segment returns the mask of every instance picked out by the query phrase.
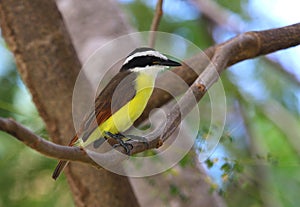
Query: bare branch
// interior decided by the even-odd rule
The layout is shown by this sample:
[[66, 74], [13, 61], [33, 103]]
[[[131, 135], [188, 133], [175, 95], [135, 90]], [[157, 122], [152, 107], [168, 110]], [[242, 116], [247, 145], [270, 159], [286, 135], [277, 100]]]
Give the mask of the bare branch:
[[[210, 87], [217, 81], [220, 73], [226, 69], [226, 67], [234, 64], [243, 60], [252, 58], [269, 53], [282, 49], [291, 47], [300, 44], [300, 23], [285, 27], [257, 32], [248, 32], [231, 39], [224, 43], [207, 49], [205, 53], [212, 57], [211, 59], [211, 63], [208, 63], [202, 55], [197, 56], [186, 61], [184, 61], [188, 64], [183, 66], [184, 69], [177, 68], [173, 69], [176, 73], [180, 70], [185, 71], [187, 65], [196, 65], [195, 62], [202, 67], [204, 65], [208, 65], [205, 69], [194, 82], [178, 103], [167, 116], [167, 121], [165, 129], [161, 136], [159, 138], [152, 140], [150, 148], [155, 146], [158, 147], [173, 133], [182, 120], [193, 107], [193, 102], [190, 101], [192, 97], [199, 101]], [[164, 104], [158, 101], [154, 105], [149, 104], [146, 113], [149, 113], [150, 110], [155, 107], [159, 107]], [[142, 149], [147, 150], [142, 145], [138, 147], [135, 145], [138, 150], [134, 148], [132, 152], [133, 154]], [[161, 98], [167, 96], [165, 92], [160, 91]], [[203, 65], [200, 60], [205, 60]], [[156, 97], [156, 101], [161, 99]]]
[[[210, 63], [206, 60], [202, 63], [203, 54], [194, 57], [186, 61], [190, 65], [196, 66], [205, 64], [206, 68], [196, 79], [189, 89], [172, 109], [167, 116], [167, 121], [166, 126], [162, 134], [149, 142], [149, 149], [144, 143], [132, 141], [133, 147], [130, 154], [135, 154], [150, 149], [160, 147], [163, 143], [175, 130], [182, 120], [192, 109], [195, 103], [191, 99], [198, 101], [203, 97], [206, 92], [218, 79], [220, 74], [228, 66], [246, 59], [252, 58], [282, 49], [291, 47], [300, 44], [300, 23], [290, 26], [258, 32], [248, 32], [238, 36], [222, 44], [207, 49], [206, 53], [211, 59]], [[6, 119], [0, 118], [0, 130], [4, 131], [12, 135], [25, 144], [45, 155], [59, 159], [84, 162], [96, 166], [98, 165], [88, 156], [84, 150], [76, 147], [68, 147], [55, 144], [45, 140], [37, 136], [11, 119]], [[101, 160], [105, 159], [114, 163], [127, 158], [116, 151], [113, 150], [108, 153], [95, 153], [95, 156], [101, 157]], [[189, 71], [185, 64], [181, 69], [177, 68], [173, 70], [180, 75]], [[191, 82], [196, 74], [190, 72], [191, 77], [186, 79]], [[166, 102], [157, 102], [152, 108], [163, 105]], [[123, 147], [117, 147], [118, 151], [124, 152]], [[179, 70], [184, 71], [179, 73]]]
[[[267, 54], [267, 50], [270, 53], [280, 49], [288, 48], [300, 44], [300, 38], [298, 34], [300, 33], [300, 24], [296, 24], [285, 27], [257, 32], [250, 32], [242, 34], [222, 44], [210, 47], [200, 54], [194, 56], [183, 62], [187, 63], [180, 67], [175, 68], [171, 70], [189, 85], [193, 83], [201, 72], [208, 66], [209, 62], [208, 60], [214, 56], [215, 52], [225, 45], [236, 43], [236, 48], [232, 48], [233, 51], [227, 54], [229, 56], [229, 60], [226, 66], [227, 67], [244, 60], [260, 56], [261, 55]], [[169, 93], [159, 89], [155, 89], [151, 97], [143, 114], [134, 124], [137, 125], [147, 118], [150, 112], [154, 108], [158, 108], [173, 99]], [[161, 77], [158, 81], [162, 84], [160, 88], [167, 88], [168, 85], [174, 85], [174, 83], [169, 82], [167, 77]], [[184, 92], [180, 87], [177, 91], [178, 95]], [[189, 66], [193, 68], [194, 70], [190, 69]], [[197, 71], [197, 73], [193, 71]]]
[[59, 159], [75, 161], [79, 161], [87, 163], [94, 164], [94, 162], [87, 155], [85, 151], [77, 147], [71, 147], [59, 145], [52, 142], [46, 140], [36, 135], [26, 128], [16, 122], [12, 119], [0, 118], [0, 130], [6, 132], [33, 149], [47, 156]]
[[[99, 153], [88, 150], [87, 154], [86, 150], [78, 147], [74, 147], [59, 145], [52, 142], [46, 140], [33, 133], [29, 130], [20, 124], [11, 119], [0, 118], [0, 130], [5, 132], [11, 135], [18, 140], [22, 142], [29, 147], [37, 151], [46, 156], [61, 160], [75, 161], [89, 164], [97, 168], [102, 168], [96, 162], [91, 159], [89, 155], [90, 155], [94, 158], [104, 161], [107, 160], [107, 163], [102, 163], [106, 165], [111, 164], [115, 164], [127, 158], [124, 156], [120, 156], [121, 154], [115, 150], [112, 150], [106, 153]], [[121, 147], [117, 148], [120, 152], [125, 153], [124, 149]]]
[[150, 36], [149, 39], [149, 47], [153, 48], [155, 45], [155, 38], [156, 36], [155, 31], [157, 31], [159, 24], [160, 21], [163, 14], [163, 10], [162, 8], [163, 4], [163, 0], [158, 0], [157, 3], [155, 12], [152, 22], [151, 26], [150, 31], [152, 31]]
[[[223, 27], [230, 31], [238, 34], [244, 32], [245, 28], [246, 22], [242, 20], [239, 16], [239, 14], [237, 14], [221, 6], [216, 2], [215, 1], [199, 0], [191, 0], [191, 4], [192, 3], [200, 10], [202, 14], [206, 16], [206, 18], [213, 22], [217, 24], [218, 26]], [[284, 65], [280, 63], [280, 61], [275, 57], [271, 57], [265, 56], [267, 57], [262, 58], [270, 64], [273, 65], [275, 70], [276, 70], [287, 77], [290, 80], [297, 85], [299, 85], [300, 84], [300, 80], [296, 78], [296, 77], [293, 73], [286, 69]]]

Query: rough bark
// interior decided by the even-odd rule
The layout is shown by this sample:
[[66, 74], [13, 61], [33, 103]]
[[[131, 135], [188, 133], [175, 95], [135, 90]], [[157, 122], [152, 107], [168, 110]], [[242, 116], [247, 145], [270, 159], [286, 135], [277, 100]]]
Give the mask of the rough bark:
[[[51, 137], [55, 142], [64, 143], [68, 142], [69, 138], [74, 134], [72, 118], [72, 89], [81, 66], [64, 25], [63, 21], [54, 1], [48, 0], [7, 0], [0, 2], [1, 27], [6, 41], [12, 52], [14, 53], [18, 69], [23, 80], [30, 91], [34, 102], [41, 116], [46, 123], [46, 127]], [[124, 206], [124, 204], [131, 206], [138, 206], [138, 204], [128, 180], [126, 177], [116, 175], [105, 170], [98, 171], [95, 168], [78, 164], [74, 164], [65, 171], [73, 194], [76, 206], [99, 206], [99, 204], [106, 206]]]

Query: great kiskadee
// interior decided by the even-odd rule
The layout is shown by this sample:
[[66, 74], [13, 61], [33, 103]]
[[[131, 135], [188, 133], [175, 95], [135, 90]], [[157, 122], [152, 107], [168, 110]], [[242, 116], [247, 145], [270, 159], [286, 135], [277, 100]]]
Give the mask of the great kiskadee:
[[[130, 154], [129, 150], [122, 140], [122, 139], [127, 137], [121, 134], [121, 133], [130, 128], [136, 119], [138, 119], [143, 112], [153, 91], [156, 77], [158, 73], [168, 66], [180, 66], [180, 63], [170, 60], [166, 56], [151, 48], [142, 47], [136, 49], [127, 56], [120, 70], [110, 81], [97, 97], [95, 101], [95, 110], [87, 115], [80, 127], [79, 132], [74, 136], [69, 145], [70, 146], [74, 146], [85, 147], [91, 143], [95, 143], [100, 139], [116, 139], [125, 149], [128, 154]], [[57, 178], [68, 163], [68, 161], [60, 161], [52, 175], [53, 180]]]

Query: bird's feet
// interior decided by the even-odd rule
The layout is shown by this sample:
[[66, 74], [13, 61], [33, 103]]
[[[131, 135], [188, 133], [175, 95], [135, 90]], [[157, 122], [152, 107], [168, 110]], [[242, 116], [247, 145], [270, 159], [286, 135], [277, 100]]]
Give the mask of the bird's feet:
[[[122, 146], [125, 150], [127, 155], [130, 155], [130, 151], [133, 149], [133, 145], [131, 143], [125, 142], [131, 140], [133, 140], [141, 142], [147, 146], [147, 148], [149, 148], [149, 144], [147, 139], [143, 137], [134, 135], [124, 135], [120, 133], [116, 134], [114, 134], [110, 132], [104, 132], [107, 136], [112, 138], [119, 142], [113, 146], [115, 148], [119, 146]], [[131, 149], [128, 148], [130, 147]], [[125, 141], [123, 140], [127, 140]]]
[[113, 145], [113, 148], [115, 148], [119, 146], [122, 146], [124, 148], [127, 155], [131, 155], [130, 154], [131, 149], [133, 149], [133, 145], [130, 143], [126, 143], [128, 142], [123, 141], [123, 139], [129, 139], [127, 138], [122, 134], [118, 133], [119, 134], [114, 134], [110, 132], [104, 132], [105, 134], [106, 135], [111, 138], [115, 139], [118, 143], [118, 144]]
[[149, 148], [149, 144], [148, 140], [144, 137], [133, 135], [126, 135], [126, 137], [131, 139], [132, 140], [142, 142], [145, 146], [146, 144], [147, 150]]

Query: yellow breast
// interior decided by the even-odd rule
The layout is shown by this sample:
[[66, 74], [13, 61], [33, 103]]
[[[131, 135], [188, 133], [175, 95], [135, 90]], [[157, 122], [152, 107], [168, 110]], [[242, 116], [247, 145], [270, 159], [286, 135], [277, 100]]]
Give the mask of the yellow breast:
[[84, 144], [86, 146], [96, 140], [103, 136], [104, 131], [110, 132], [114, 134], [125, 131], [126, 130], [133, 125], [134, 121], [138, 119], [143, 112], [153, 91], [156, 75], [151, 73], [139, 72], [136, 79], [135, 86], [136, 93], [132, 100], [122, 107], [96, 129], [92, 133]]

